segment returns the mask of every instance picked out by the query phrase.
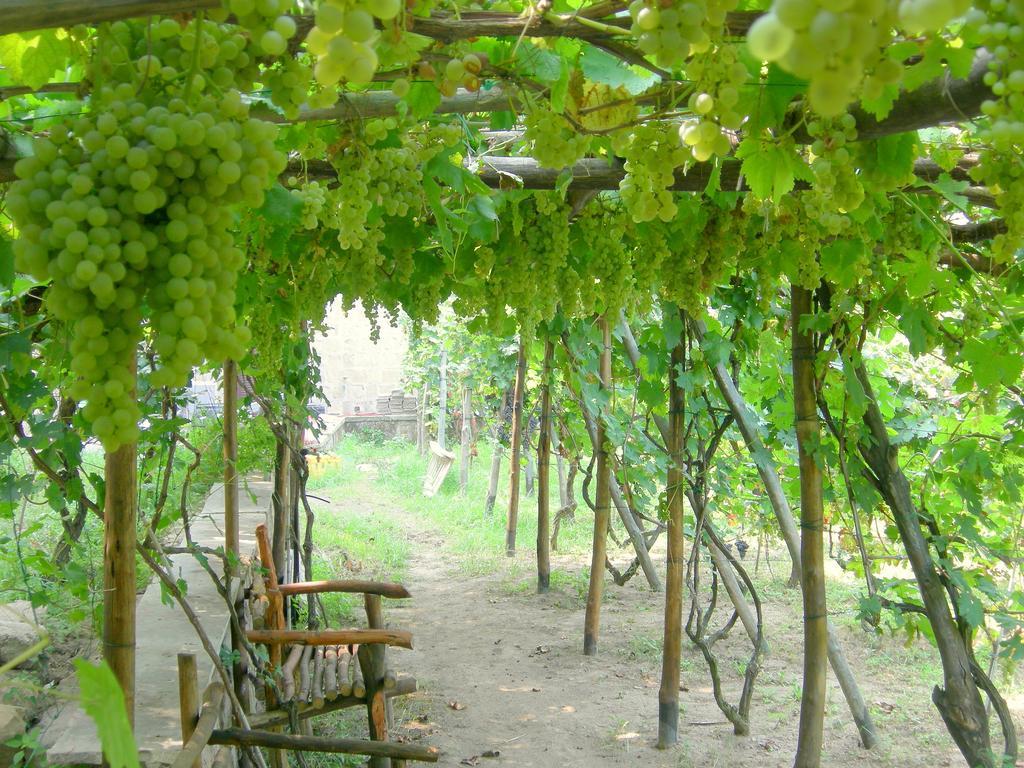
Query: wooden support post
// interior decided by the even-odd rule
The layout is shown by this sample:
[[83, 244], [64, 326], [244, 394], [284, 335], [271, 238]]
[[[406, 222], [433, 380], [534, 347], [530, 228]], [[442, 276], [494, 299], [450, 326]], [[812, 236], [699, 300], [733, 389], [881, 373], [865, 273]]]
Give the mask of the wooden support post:
[[278, 438], [276, 444], [276, 452], [274, 472], [272, 544], [272, 555], [274, 566], [280, 579], [287, 581], [287, 564], [286, 555], [290, 505], [288, 497], [290, 470], [290, 448], [284, 439]]
[[[596, 473], [595, 514], [592, 559], [585, 616], [584, 639], [584, 655], [597, 655], [600, 617], [610, 512], [610, 457], [607, 449], [605, 422], [602, 415], [598, 414], [596, 429]], [[599, 362], [599, 372], [601, 387], [606, 390], [611, 387], [611, 340], [610, 327], [607, 317], [602, 317], [600, 321], [602, 340]]]
[[537, 562], [538, 576], [537, 589], [538, 593], [546, 593], [550, 586], [550, 482], [552, 406], [551, 387], [554, 342], [549, 338], [545, 343], [542, 373], [541, 408], [538, 440], [537, 507], [538, 511], [537, 534]]
[[[137, 443], [130, 442], [105, 455], [103, 637], [103, 654], [122, 689], [129, 723], [134, 724], [135, 687], [136, 605], [136, 562], [137, 488]], [[135, 371], [135, 347], [130, 349], [132, 375]]]
[[226, 360], [223, 369], [223, 447], [224, 471], [224, 517], [225, 551], [237, 559], [239, 552], [239, 488], [237, 470], [238, 385], [236, 361]]
[[[195, 653], [179, 653], [177, 657], [178, 671], [179, 703], [182, 739], [182, 744], [186, 745], [194, 731], [198, 721], [200, 704], [199, 699], [198, 678], [196, 658]], [[192, 768], [201, 768], [201, 759], [192, 763]]]
[[472, 405], [472, 389], [468, 383], [463, 389], [462, 404], [462, 419], [461, 442], [459, 476], [460, 494], [465, 496], [468, 490], [470, 457], [472, 438], [472, 421], [471, 417]]
[[798, 742], [794, 768], [819, 768], [823, 743], [823, 722], [826, 692], [827, 650], [827, 620], [824, 575], [823, 530], [823, 487], [822, 474], [812, 452], [821, 439], [815, 391], [815, 356], [812, 333], [801, 328], [803, 318], [811, 314], [811, 291], [794, 285], [791, 289], [791, 321], [794, 404], [800, 475], [801, 517], [801, 552], [804, 623], [804, 667]]
[[510, 494], [506, 525], [506, 555], [511, 557], [515, 554], [518, 519], [520, 476], [520, 464], [523, 428], [522, 419], [527, 361], [526, 340], [521, 335], [518, 353], [513, 408], [511, 441]]
[[442, 449], [447, 450], [446, 438], [447, 430], [447, 350], [442, 340], [439, 374], [439, 395], [438, 412], [437, 435], [437, 442]]
[[669, 466], [667, 477], [668, 511], [666, 588], [665, 599], [662, 678], [659, 693], [659, 724], [658, 747], [664, 749], [676, 744], [678, 740], [680, 670], [685, 536], [684, 525], [685, 480], [682, 470], [685, 396], [677, 381], [685, 364], [685, 347], [681, 337], [671, 354], [669, 373], [669, 427], [666, 446], [672, 460]]
[[[388, 725], [384, 683], [386, 667], [386, 646], [378, 644], [368, 645], [364, 644], [359, 646], [358, 659], [366, 689], [366, 697], [370, 739], [374, 741], [388, 741]], [[381, 596], [368, 594], [363, 598], [369, 629], [383, 630], [384, 626]], [[391, 758], [384, 756], [370, 756], [369, 768], [392, 768]]]

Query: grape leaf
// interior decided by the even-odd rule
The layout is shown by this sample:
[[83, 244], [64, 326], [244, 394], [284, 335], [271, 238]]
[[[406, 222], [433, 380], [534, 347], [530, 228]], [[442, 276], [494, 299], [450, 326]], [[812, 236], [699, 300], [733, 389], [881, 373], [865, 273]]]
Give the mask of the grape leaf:
[[411, 84], [409, 91], [405, 98], [412, 115], [417, 119], [421, 120], [432, 114], [441, 103], [441, 94], [434, 82], [424, 81], [418, 81]]
[[111, 768], [138, 768], [139, 763], [131, 727], [128, 721], [123, 693], [113, 673], [105, 661], [96, 666], [83, 659], [75, 659], [74, 663], [79, 681], [82, 709], [96, 724], [104, 755]]
[[22, 58], [28, 46], [27, 42], [20, 34], [9, 34], [0, 36], [0, 65], [9, 75], [12, 83], [19, 83], [23, 82]]
[[741, 171], [750, 189], [757, 197], [777, 201], [794, 189], [796, 178], [804, 176], [804, 165], [792, 147], [787, 147], [771, 140], [762, 140], [748, 135], [740, 144], [736, 152], [736, 157], [742, 159]]
[[639, 94], [661, 80], [655, 75], [648, 72], [641, 74], [637, 72], [636, 68], [625, 66], [621, 60], [591, 45], [585, 45], [580, 58], [580, 66], [586, 78], [592, 81], [605, 84], [615, 88], [622, 86], [632, 95]]
[[29, 40], [21, 58], [22, 76], [24, 83], [32, 88], [38, 88], [50, 81], [55, 74], [64, 67], [71, 54], [69, 37], [61, 30], [43, 30]]
[[750, 134], [754, 133], [761, 128], [781, 126], [784, 122], [788, 106], [794, 97], [806, 90], [806, 82], [789, 73], [784, 71], [775, 64], [770, 64], [765, 81], [758, 89], [750, 120]]

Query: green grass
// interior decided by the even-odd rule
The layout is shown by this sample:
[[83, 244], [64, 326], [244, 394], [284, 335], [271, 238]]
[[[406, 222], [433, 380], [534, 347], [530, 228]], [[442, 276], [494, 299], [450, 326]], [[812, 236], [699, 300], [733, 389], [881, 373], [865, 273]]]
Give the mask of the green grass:
[[[463, 571], [473, 574], [492, 572], [504, 559], [505, 543], [505, 520], [508, 503], [508, 456], [504, 458], [495, 508], [489, 516], [485, 512], [491, 457], [491, 445], [481, 442], [478, 446], [479, 453], [471, 466], [467, 493], [463, 495], [459, 492], [457, 460], [448, 474], [437, 495], [430, 499], [423, 497], [421, 489], [427, 466], [427, 457], [420, 456], [414, 445], [393, 441], [369, 441], [349, 436], [335, 450], [342, 460], [339, 466], [330, 468], [322, 477], [310, 480], [310, 490], [322, 488], [327, 496], [339, 495], [366, 476], [357, 467], [362, 464], [373, 464], [379, 475], [374, 484], [374, 492], [380, 501], [426, 520], [444, 534], [449, 549], [456, 555]], [[559, 537], [559, 552], [582, 553], [589, 550], [591, 533], [588, 510], [577, 508], [576, 523], [563, 522]], [[517, 532], [517, 547], [522, 550], [533, 549], [536, 538], [536, 496], [521, 495]], [[559, 508], [556, 473], [552, 467], [551, 515]], [[582, 500], [578, 489], [575, 498]]]

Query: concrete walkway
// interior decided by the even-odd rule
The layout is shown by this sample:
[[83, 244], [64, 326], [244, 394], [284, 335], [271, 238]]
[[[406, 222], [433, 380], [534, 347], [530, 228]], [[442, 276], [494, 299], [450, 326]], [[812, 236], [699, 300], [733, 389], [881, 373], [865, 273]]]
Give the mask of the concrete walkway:
[[[197, 655], [200, 686], [204, 687], [213, 676], [213, 664], [203, 649], [194, 629], [176, 603], [169, 607], [162, 602], [160, 583], [154, 578], [137, 605], [136, 694], [136, 739], [142, 761], [149, 767], [169, 765], [181, 748], [176, 655], [189, 650]], [[43, 739], [52, 745], [46, 754], [51, 765], [101, 765], [101, 751], [94, 724], [74, 702], [70, 702], [53, 721]], [[188, 583], [188, 599], [213, 643], [219, 648], [228, 630], [227, 610], [210, 577], [191, 555], [172, 556], [174, 576]], [[272, 491], [271, 482], [250, 480], [240, 489], [240, 523], [241, 553], [255, 552], [255, 527], [267, 519]], [[201, 513], [191, 521], [193, 541], [214, 549], [223, 545], [223, 492], [219, 487], [207, 499]], [[72, 675], [59, 686], [61, 694], [77, 697], [77, 679]], [[219, 569], [220, 563], [210, 560]]]

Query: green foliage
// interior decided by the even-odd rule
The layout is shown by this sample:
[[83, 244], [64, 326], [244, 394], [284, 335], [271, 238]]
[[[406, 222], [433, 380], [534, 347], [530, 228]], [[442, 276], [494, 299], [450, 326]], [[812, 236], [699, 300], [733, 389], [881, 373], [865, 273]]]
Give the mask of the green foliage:
[[79, 682], [81, 702], [84, 712], [95, 722], [106, 761], [114, 768], [138, 768], [139, 762], [134, 739], [125, 707], [125, 700], [118, 682], [105, 662], [95, 666], [85, 660], [76, 659], [75, 666]]

